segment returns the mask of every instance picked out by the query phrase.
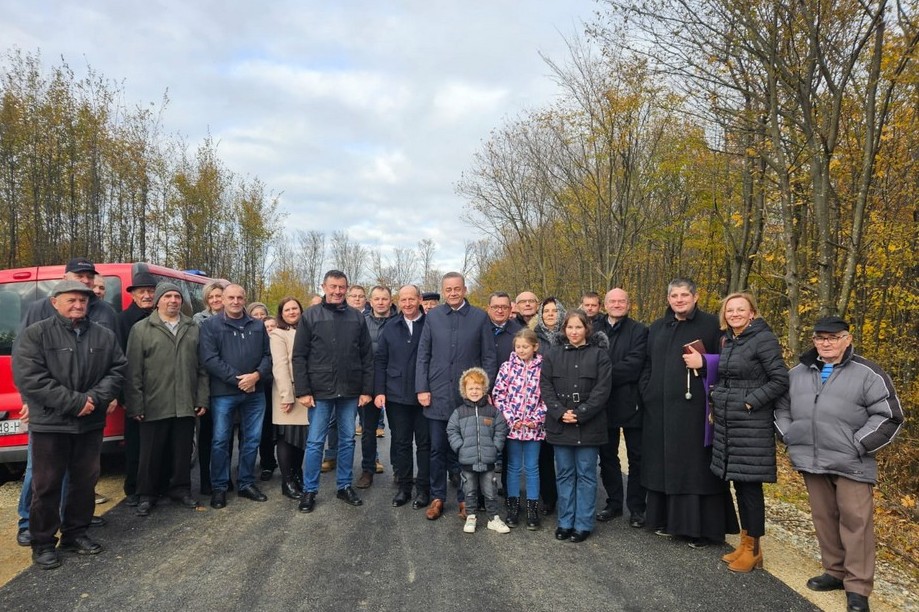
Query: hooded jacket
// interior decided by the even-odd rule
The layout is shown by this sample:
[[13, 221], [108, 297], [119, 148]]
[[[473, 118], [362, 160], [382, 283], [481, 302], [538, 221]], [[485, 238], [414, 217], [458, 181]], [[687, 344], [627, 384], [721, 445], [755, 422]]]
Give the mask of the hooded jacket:
[[[543, 440], [545, 436], [545, 423], [547, 408], [541, 397], [540, 381], [543, 357], [538, 353], [527, 363], [520, 359], [516, 353], [511, 353], [510, 358], [501, 365], [492, 392], [492, 397], [495, 405], [502, 413], [508, 425], [508, 438], [515, 440]], [[513, 428], [520, 422], [536, 424], [536, 428], [529, 427]]]
[[[546, 426], [546, 440], [552, 445], [575, 446], [600, 446], [608, 442], [606, 407], [611, 387], [611, 363], [606, 351], [608, 340], [604, 334], [595, 332], [583, 346], [576, 347], [566, 342], [553, 347], [543, 359], [540, 384], [542, 398], [547, 407]], [[577, 423], [563, 423], [561, 418], [569, 410], [574, 410], [577, 416]]]
[[[463, 388], [459, 389], [464, 402], [452, 412], [447, 425], [447, 435], [451, 447], [458, 455], [458, 462], [464, 469], [476, 472], [482, 472], [494, 470], [499, 452], [503, 449], [508, 432], [507, 424], [500, 410], [489, 403], [487, 395], [475, 402], [468, 399]], [[477, 369], [484, 374], [484, 370]]]
[[800, 356], [800, 363], [789, 371], [789, 392], [778, 399], [775, 411], [775, 426], [782, 440], [788, 447], [788, 452], [796, 470], [814, 474], [835, 474], [860, 482], [875, 484], [877, 479], [877, 464], [874, 453], [894, 440], [904, 421], [904, 412], [889, 376], [875, 363], [855, 353], [850, 345], [824, 384], [821, 380], [822, 365], [815, 347]]

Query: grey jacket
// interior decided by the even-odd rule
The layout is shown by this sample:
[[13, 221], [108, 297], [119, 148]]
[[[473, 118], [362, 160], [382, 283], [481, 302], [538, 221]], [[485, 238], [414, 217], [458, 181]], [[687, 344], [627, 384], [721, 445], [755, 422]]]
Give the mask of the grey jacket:
[[475, 472], [483, 472], [493, 470], [499, 452], [503, 449], [508, 431], [507, 424], [500, 410], [491, 405], [486, 397], [474, 403], [467, 399], [451, 414], [447, 426], [448, 439], [452, 449], [458, 453], [458, 462], [465, 469]]
[[894, 439], [902, 426], [904, 413], [889, 377], [878, 365], [858, 355], [850, 347], [825, 383], [821, 382], [822, 362], [818, 361], [816, 348], [801, 355], [800, 363], [789, 371], [789, 392], [778, 399], [775, 411], [775, 426], [782, 441], [786, 444], [795, 469], [806, 473], [840, 475], [852, 480], [874, 484], [877, 479], [877, 463], [873, 454]]

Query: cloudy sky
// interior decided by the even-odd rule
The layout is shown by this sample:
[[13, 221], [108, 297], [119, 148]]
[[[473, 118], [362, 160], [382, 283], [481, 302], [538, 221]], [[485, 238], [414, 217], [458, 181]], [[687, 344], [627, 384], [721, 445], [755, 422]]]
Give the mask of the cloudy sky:
[[87, 64], [111, 80], [123, 81], [128, 105], [159, 101], [167, 89], [170, 101], [164, 119], [165, 131], [182, 133], [193, 147], [210, 131], [219, 143], [218, 153], [233, 172], [260, 177], [280, 198], [290, 229], [347, 230], [354, 239], [387, 255], [393, 247], [412, 248], [423, 237], [438, 243], [437, 266], [445, 270], [460, 265], [464, 240], [481, 237], [459, 219], [465, 204], [454, 192], [454, 185], [492, 129], [526, 109], [546, 105], [558, 93], [539, 54], [564, 60], [566, 40], [580, 36], [597, 7], [594, 0], [416, 0], [396, 2], [361, 0], [174, 1], [86, 0], [0, 0], [0, 45], [41, 53], [44, 63], [56, 66], [62, 57], [80, 74]]

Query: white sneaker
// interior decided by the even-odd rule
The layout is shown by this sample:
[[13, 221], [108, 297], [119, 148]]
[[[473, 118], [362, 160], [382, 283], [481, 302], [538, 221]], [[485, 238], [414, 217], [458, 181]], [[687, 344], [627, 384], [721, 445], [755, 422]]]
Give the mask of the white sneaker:
[[463, 530], [466, 533], [474, 533], [476, 529], [477, 520], [475, 514], [469, 514], [467, 516]]
[[499, 515], [495, 515], [493, 519], [487, 523], [487, 528], [494, 531], [498, 533], [509, 533], [510, 529], [502, 520]]

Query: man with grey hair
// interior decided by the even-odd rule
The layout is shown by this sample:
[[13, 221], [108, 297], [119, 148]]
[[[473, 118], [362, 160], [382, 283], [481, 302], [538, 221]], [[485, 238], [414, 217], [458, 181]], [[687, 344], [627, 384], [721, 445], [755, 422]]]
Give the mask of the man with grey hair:
[[[467, 290], [463, 276], [457, 272], [449, 272], [442, 277], [441, 292], [446, 303], [429, 311], [419, 343], [415, 386], [418, 402], [422, 405], [429, 424], [431, 441], [431, 502], [426, 513], [428, 520], [435, 520], [442, 515], [445, 501], [448, 463], [452, 451], [447, 435], [447, 423], [454, 409], [463, 402], [459, 392], [459, 381], [463, 372], [471, 367], [482, 367], [493, 382], [497, 369], [497, 363], [492, 328], [487, 314], [466, 301]], [[465, 506], [463, 493], [460, 488], [457, 493], [461, 516], [465, 519]]]
[[[72, 280], [63, 280], [55, 286], [50, 301], [54, 311], [53, 315], [26, 328], [19, 337], [13, 352], [13, 372], [15, 383], [27, 404], [32, 407], [29, 423], [32, 465], [32, 501], [29, 518], [33, 562], [44, 570], [60, 566], [56, 535], [60, 528], [61, 549], [83, 555], [100, 553], [103, 547], [87, 535], [94, 508], [94, 488], [100, 474], [100, 458], [107, 408], [117, 396], [123, 383], [126, 361], [113, 332], [86, 318], [88, 305], [94, 296], [91, 286]], [[65, 474], [69, 474], [70, 482], [61, 514], [62, 485]]]
[[857, 612], [869, 610], [868, 598], [873, 590], [876, 548], [873, 521], [873, 489], [877, 479], [876, 452], [895, 438], [904, 423], [904, 412], [890, 379], [880, 366], [854, 352], [848, 323], [836, 315], [817, 320], [813, 330], [813, 347], [801, 355], [799, 364], [789, 371], [789, 391], [776, 404], [775, 425], [794, 466], [803, 476], [807, 490], [824, 573], [807, 581], [807, 588], [817, 591], [846, 590], [848, 611]]
[[515, 317], [518, 322], [523, 326], [533, 329], [536, 324], [538, 319], [537, 314], [539, 306], [539, 301], [536, 295], [530, 291], [523, 291], [516, 297], [515, 302], [517, 313]]

